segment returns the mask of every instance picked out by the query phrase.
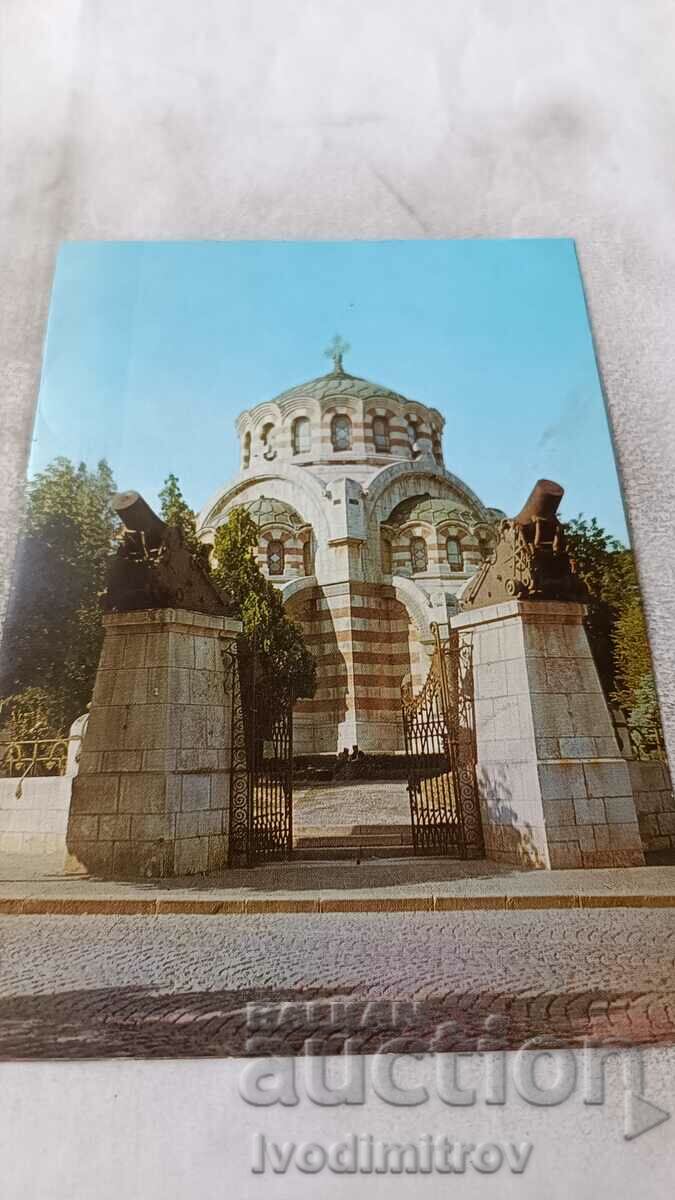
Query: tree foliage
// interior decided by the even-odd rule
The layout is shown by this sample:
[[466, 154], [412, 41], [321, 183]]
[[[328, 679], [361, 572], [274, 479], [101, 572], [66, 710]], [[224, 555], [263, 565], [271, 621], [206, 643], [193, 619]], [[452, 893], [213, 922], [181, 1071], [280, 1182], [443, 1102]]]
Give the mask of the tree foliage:
[[[29, 482], [22, 533], [17, 553], [16, 570], [4, 632], [0, 670], [0, 725], [8, 736], [23, 740], [61, 736], [90, 703], [103, 636], [100, 607], [117, 521], [110, 502], [116, 489], [110, 469], [103, 460], [94, 471], [60, 457]], [[280, 594], [260, 571], [253, 552], [258, 540], [258, 528], [242, 508], [235, 511], [217, 534], [214, 567], [209, 566], [208, 549], [197, 538], [196, 517], [182, 495], [178, 478], [170, 473], [160, 493], [161, 517], [169, 524], [180, 528], [190, 549], [211, 572], [232, 612], [241, 618], [245, 629], [241, 642], [244, 686], [255, 678], [257, 693], [275, 697], [280, 706], [285, 700], [313, 694], [316, 684], [316, 667], [298, 626], [286, 617]]]
[[184, 499], [180, 486], [178, 477], [171, 472], [167, 477], [162, 488], [159, 493], [160, 505], [160, 515], [167, 524], [179, 528], [189, 549], [203, 565], [208, 566], [208, 548], [198, 539], [196, 515]]
[[258, 542], [258, 527], [244, 508], [238, 507], [231, 512], [227, 520], [216, 532], [211, 570], [213, 578], [232, 610], [243, 623], [243, 637], [239, 640], [242, 660], [242, 692], [246, 700], [246, 689], [255, 677], [256, 693], [278, 696], [279, 702], [312, 696], [316, 688], [316, 662], [305, 644], [301, 629], [285, 615], [281, 595], [260, 570], [255, 557], [255, 548]]
[[10, 717], [10, 729], [18, 722], [24, 733], [32, 723], [42, 736], [57, 736], [64, 732], [90, 701], [102, 639], [99, 597], [104, 588], [107, 565], [113, 545], [116, 518], [110, 503], [115, 490], [112, 474], [105, 460], [90, 472], [83, 462], [76, 466], [66, 458], [58, 458], [28, 483], [23, 527], [17, 550], [13, 583], [3, 636], [0, 684], [4, 715]]
[[649, 642], [633, 553], [605, 531], [596, 521], [579, 516], [566, 524], [565, 528], [570, 554], [589, 589], [588, 613], [586, 624], [591, 646], [605, 692], [610, 700], [626, 712], [635, 744], [644, 753], [662, 744], [658, 704]]

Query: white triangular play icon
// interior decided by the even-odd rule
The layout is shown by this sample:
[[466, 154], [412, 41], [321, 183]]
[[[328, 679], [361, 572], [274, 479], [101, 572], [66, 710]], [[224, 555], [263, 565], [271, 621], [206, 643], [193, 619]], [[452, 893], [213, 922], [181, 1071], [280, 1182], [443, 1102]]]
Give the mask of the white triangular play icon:
[[628, 1092], [625, 1097], [624, 1112], [624, 1139], [629, 1140], [637, 1138], [642, 1134], [668, 1120], [671, 1114], [655, 1105], [638, 1095]]

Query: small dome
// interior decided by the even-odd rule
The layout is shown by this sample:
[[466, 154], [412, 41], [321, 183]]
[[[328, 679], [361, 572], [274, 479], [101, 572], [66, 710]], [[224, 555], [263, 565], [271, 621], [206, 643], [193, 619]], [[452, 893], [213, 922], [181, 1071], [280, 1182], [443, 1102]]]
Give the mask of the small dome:
[[289, 505], [279, 500], [262, 496], [241, 505], [260, 528], [271, 525], [288, 525], [294, 528], [299, 528], [306, 524], [302, 517]]
[[459, 500], [455, 502], [449, 498], [433, 498], [426, 494], [405, 499], [395, 508], [387, 520], [388, 525], [397, 527], [415, 521], [425, 522], [435, 526], [447, 521], [454, 521], [464, 525], [472, 525], [482, 522], [482, 517], [477, 512], [467, 509], [465, 501]]

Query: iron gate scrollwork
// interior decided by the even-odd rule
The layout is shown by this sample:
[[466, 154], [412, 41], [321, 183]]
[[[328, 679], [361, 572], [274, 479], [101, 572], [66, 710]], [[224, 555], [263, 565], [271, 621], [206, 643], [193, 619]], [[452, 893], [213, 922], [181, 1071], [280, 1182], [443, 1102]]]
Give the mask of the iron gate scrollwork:
[[402, 685], [402, 711], [414, 853], [471, 858], [483, 855], [482, 829], [476, 783], [476, 759], [473, 690], [472, 647], [469, 641], [461, 641], [454, 631], [447, 640], [441, 640], [438, 628], [433, 628], [436, 644], [427, 678], [420, 692], [415, 696], [409, 679]]
[[259, 702], [251, 730], [249, 760], [250, 810], [249, 839], [249, 862], [254, 863], [277, 858], [282, 859], [290, 857], [292, 846], [292, 707], [287, 703], [279, 715], [269, 720], [265, 704]]
[[247, 688], [242, 690], [240, 653], [233, 647], [229, 652], [232, 699], [232, 732], [229, 855], [230, 866], [249, 866], [273, 859], [290, 858], [292, 848], [292, 792], [293, 788], [292, 701], [271, 695], [264, 687], [256, 686], [255, 670]]

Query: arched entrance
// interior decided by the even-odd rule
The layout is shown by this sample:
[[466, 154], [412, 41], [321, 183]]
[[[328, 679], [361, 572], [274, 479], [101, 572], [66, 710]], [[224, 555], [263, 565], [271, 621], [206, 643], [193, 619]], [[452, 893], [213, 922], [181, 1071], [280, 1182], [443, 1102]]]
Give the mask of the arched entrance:
[[[470, 644], [460, 644], [456, 635], [443, 640], [435, 628], [435, 647], [427, 678], [419, 691], [413, 688], [410, 674], [402, 682], [400, 699], [405, 750], [396, 763], [393, 756], [344, 757], [328, 768], [302, 771], [294, 778], [293, 715], [291, 705], [270, 707], [269, 698], [249, 686], [243, 702], [237, 659], [233, 659], [232, 785], [230, 815], [230, 864], [250, 866], [279, 859], [358, 859], [412, 854], [472, 858], [483, 856], [482, 828], [476, 783], [472, 657]], [[300, 819], [294, 822], [294, 802]]]

